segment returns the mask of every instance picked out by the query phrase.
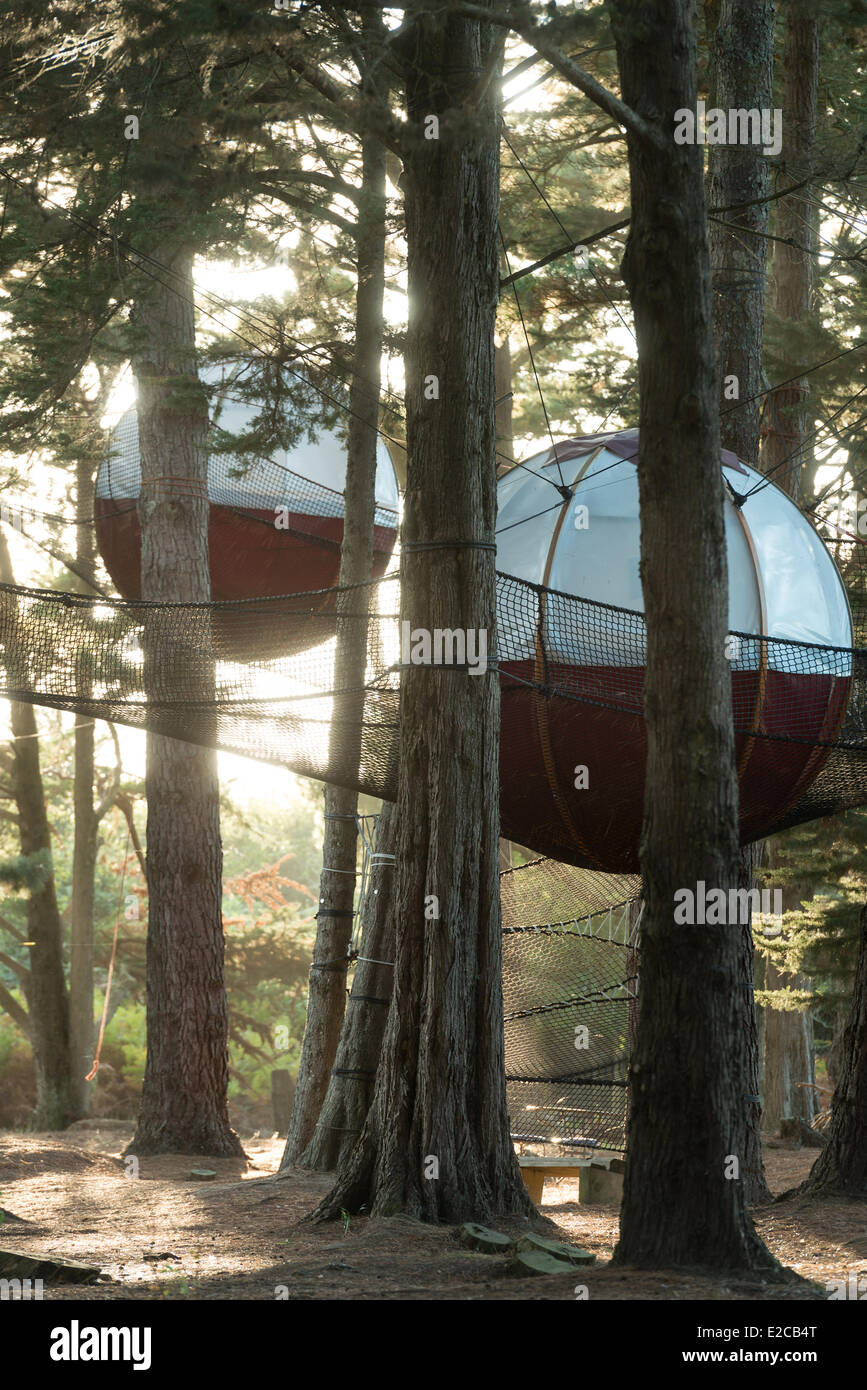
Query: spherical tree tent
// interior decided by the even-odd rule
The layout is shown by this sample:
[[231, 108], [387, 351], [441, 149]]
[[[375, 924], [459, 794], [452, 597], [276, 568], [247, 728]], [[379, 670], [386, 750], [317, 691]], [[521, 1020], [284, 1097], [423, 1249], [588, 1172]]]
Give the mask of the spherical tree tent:
[[[568, 440], [507, 473], [499, 482], [498, 570], [540, 587], [535, 609], [517, 624], [511, 616], [500, 623], [499, 654], [502, 685], [501, 803], [504, 824], [523, 824], [526, 844], [550, 842], [549, 825], [566, 832], [575, 850], [573, 862], [612, 871], [636, 871], [643, 803], [646, 739], [642, 703], [645, 656], [642, 590], [639, 573], [638, 431]], [[743, 842], [768, 834], [821, 772], [845, 716], [852, 678], [852, 621], [843, 583], [824, 543], [792, 501], [776, 486], [726, 452], [722, 457], [729, 578], [729, 644]], [[562, 494], [552, 506], [552, 483]]]
[[[215, 390], [211, 401], [208, 470], [209, 527], [208, 531], [211, 595], [214, 601], [255, 600], [293, 594], [283, 616], [273, 613], [270, 640], [260, 623], [255, 625], [257, 649], [253, 652], [243, 616], [218, 615], [215, 626], [220, 655], [246, 658], [300, 651], [326, 639], [334, 630], [335, 597], [329, 591], [337, 584], [343, 533], [346, 442], [332, 429], [319, 429], [312, 441], [306, 434], [289, 448], [275, 447], [265, 457], [256, 452], [233, 453], [232, 442], [250, 434], [257, 406], [241, 398], [237, 373], [223, 381], [211, 370], [202, 375]], [[127, 599], [140, 599], [141, 543], [137, 503], [142, 488], [137, 410], [133, 405], [115, 425], [97, 477], [95, 508], [97, 541], [102, 558], [119, 592]], [[382, 576], [391, 557], [397, 534], [399, 493], [394, 467], [385, 443], [378, 440], [373, 578]]]

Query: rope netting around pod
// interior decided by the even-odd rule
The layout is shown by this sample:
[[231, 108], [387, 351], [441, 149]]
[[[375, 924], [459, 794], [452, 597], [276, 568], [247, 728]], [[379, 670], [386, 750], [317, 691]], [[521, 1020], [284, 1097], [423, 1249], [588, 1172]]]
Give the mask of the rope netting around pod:
[[[498, 527], [498, 652], [487, 656], [501, 683], [501, 818], [503, 835], [553, 859], [610, 872], [636, 872], [646, 746], [642, 705], [645, 634], [638, 570], [638, 506], [634, 431], [566, 443], [501, 479]], [[108, 718], [283, 764], [296, 772], [391, 799], [396, 795], [399, 675], [399, 572], [357, 587], [347, 595], [347, 617], [367, 626], [368, 661], [363, 689], [335, 689], [335, 587], [300, 591], [310, 567], [304, 551], [284, 551], [285, 575], [299, 586], [280, 595], [239, 596], [205, 605], [153, 604], [5, 587], [0, 593], [3, 695]], [[829, 547], [781, 490], [729, 456], [722, 465], [731, 489], [726, 501], [732, 689], [744, 842], [867, 801], [867, 718], [860, 636], [863, 614], [863, 546], [843, 536]], [[247, 518], [226, 507], [225, 525], [237, 523], [248, 545]], [[226, 583], [249, 587], [249, 565], [227, 574]], [[249, 480], [231, 503], [260, 501]], [[553, 469], [564, 477], [566, 497], [547, 486]]]
[[[317, 429], [315, 438], [303, 437], [288, 447], [271, 446], [266, 454], [238, 451], [255, 426], [256, 406], [239, 395], [246, 383], [234, 373], [224, 380], [212, 369], [202, 375], [212, 389], [207, 473], [209, 562], [212, 600], [271, 598], [303, 590], [320, 592], [319, 612], [325, 620], [333, 616], [343, 534], [346, 445], [334, 430]], [[133, 404], [111, 431], [108, 451], [98, 471], [95, 501], [96, 538], [102, 559], [120, 595], [130, 599], [140, 598], [141, 541], [137, 505], [142, 483], [137, 409]], [[384, 574], [397, 537], [399, 493], [394, 467], [385, 442], [377, 442], [372, 578]], [[214, 620], [222, 629], [223, 645], [238, 657], [256, 660], [271, 651], [261, 628], [251, 646], [243, 623], [232, 610], [219, 610]], [[281, 625], [279, 652], [287, 652], [320, 640], [323, 626], [296, 616]], [[183, 491], [184, 480], [165, 479], [167, 487]]]
[[[638, 572], [638, 523], [634, 433], [564, 443], [500, 481], [498, 569], [497, 585], [498, 651], [488, 656], [502, 692], [501, 827], [503, 835], [558, 862], [538, 870], [535, 904], [512, 899], [504, 877], [504, 977], [510, 1105], [515, 1134], [619, 1146], [625, 1103], [624, 1019], [629, 1012], [624, 907], [634, 894], [613, 887], [637, 868], [645, 743], [642, 704], [645, 635]], [[368, 655], [364, 685], [357, 690], [335, 686], [335, 587], [302, 590], [307, 559], [284, 571], [289, 588], [281, 595], [243, 593], [206, 605], [174, 605], [0, 586], [0, 695], [141, 727], [283, 765], [299, 773], [390, 799], [396, 797], [400, 672], [398, 571], [347, 591], [347, 614], [366, 626]], [[820, 536], [782, 493], [753, 470], [724, 457], [733, 705], [744, 840], [867, 803], [867, 668], [863, 653], [867, 589], [863, 543], [845, 532]], [[227, 527], [283, 502], [270, 493], [218, 491], [208, 493]], [[602, 1049], [586, 1066], [574, 1046], [575, 1027], [589, 1012]], [[542, 482], [533, 479], [563, 473], [565, 495]], [[133, 505], [112, 483], [103, 501]], [[573, 785], [578, 763], [590, 771], [587, 786]], [[622, 921], [612, 937], [610, 911], [620, 905]], [[323, 514], [312, 506], [308, 515], [314, 534]]]

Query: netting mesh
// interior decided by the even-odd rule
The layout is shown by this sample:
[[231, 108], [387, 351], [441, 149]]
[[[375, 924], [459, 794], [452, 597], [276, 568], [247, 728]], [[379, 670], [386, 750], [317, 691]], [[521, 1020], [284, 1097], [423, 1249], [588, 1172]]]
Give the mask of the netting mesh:
[[[501, 834], [554, 859], [502, 876], [508, 1099], [515, 1137], [621, 1148], [624, 1134], [630, 997], [636, 975], [631, 951], [645, 751], [642, 698], [645, 633], [643, 616], [498, 575], [498, 637], [489, 644], [502, 689]], [[347, 619], [367, 626], [367, 668], [362, 687], [335, 688], [335, 589], [208, 605], [155, 605], [0, 585], [0, 696], [91, 715], [284, 765], [300, 773], [391, 800], [397, 793], [400, 662], [397, 573], [345, 592]], [[731, 664], [744, 840], [867, 802], [867, 674], [864, 546], [847, 539], [832, 546], [850, 595], [856, 646], [846, 649], [740, 635]], [[576, 749], [590, 770], [590, 788], [574, 788]]]
[[[64, 593], [0, 586], [0, 694], [156, 731], [285, 765], [293, 771], [389, 799], [396, 797], [400, 664], [398, 575], [346, 591], [348, 620], [366, 624], [368, 655], [364, 687], [335, 689], [335, 590], [204, 605], [167, 605], [86, 598]], [[636, 871], [646, 745], [642, 708], [644, 616], [499, 575], [498, 630], [488, 661], [497, 661], [502, 692], [501, 813], [503, 835], [560, 861], [607, 870]], [[739, 635], [731, 671], [741, 793], [742, 837], [745, 841], [867, 801], [867, 664], [861, 651]], [[578, 757], [589, 770], [589, 787], [575, 788], [573, 776]], [[860, 637], [864, 606], [852, 603]], [[361, 730], [361, 756], [355, 757], [355, 731]], [[151, 655], [146, 689], [145, 650]]]
[[507, 1093], [512, 1134], [516, 1142], [555, 1142], [576, 1147], [624, 1149], [625, 1137], [630, 999], [636, 994], [635, 951], [637, 944], [640, 879], [627, 875], [608, 875], [539, 859], [500, 875], [503, 920], [503, 968]]
[[[323, 518], [333, 518], [342, 524], [345, 506], [343, 493], [292, 470], [272, 458], [248, 458], [225, 446], [221, 450], [219, 430], [210, 439], [208, 466], [208, 495], [210, 503], [237, 511], [262, 511], [264, 523], [273, 530], [275, 507], [285, 507], [291, 513], [291, 528], [328, 545], [335, 543], [327, 536], [322, 536], [318, 523]], [[100, 469], [97, 487], [97, 501], [106, 504], [104, 515], [117, 515], [134, 510], [141, 484], [137, 416], [134, 410], [123, 415], [112, 432], [110, 449]], [[397, 528], [397, 509], [378, 503], [375, 512], [375, 526], [391, 532]]]

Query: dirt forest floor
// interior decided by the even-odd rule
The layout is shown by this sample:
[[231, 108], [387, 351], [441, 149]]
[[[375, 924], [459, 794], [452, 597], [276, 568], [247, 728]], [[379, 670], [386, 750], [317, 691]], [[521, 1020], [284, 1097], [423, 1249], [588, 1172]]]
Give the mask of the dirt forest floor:
[[[134, 1129], [116, 1122], [112, 1128], [77, 1128], [63, 1134], [0, 1133], [0, 1206], [8, 1213], [0, 1228], [0, 1246], [33, 1254], [60, 1256], [98, 1265], [111, 1280], [90, 1286], [45, 1284], [44, 1300], [366, 1300], [575, 1300], [575, 1284], [584, 1283], [593, 1300], [818, 1300], [827, 1298], [825, 1282], [867, 1272], [867, 1202], [807, 1202], [795, 1197], [756, 1211], [757, 1228], [776, 1257], [811, 1282], [811, 1286], [763, 1285], [756, 1279], [723, 1282], [717, 1277], [619, 1271], [608, 1266], [617, 1235], [617, 1207], [577, 1203], [577, 1184], [565, 1179], [546, 1182], [542, 1213], [553, 1224], [542, 1233], [580, 1245], [597, 1256], [596, 1264], [562, 1276], [516, 1278], [508, 1273], [504, 1258], [464, 1251], [451, 1228], [431, 1228], [406, 1217], [377, 1220], [352, 1216], [345, 1231], [342, 1222], [316, 1226], [300, 1223], [330, 1186], [328, 1177], [299, 1171], [275, 1181], [282, 1150], [281, 1139], [245, 1139], [246, 1161], [166, 1156], [140, 1160], [139, 1179], [126, 1178], [120, 1156]], [[803, 1180], [817, 1151], [768, 1148], [765, 1158], [769, 1184], [776, 1195]], [[195, 1166], [216, 1170], [216, 1180], [194, 1182], [188, 1175]], [[501, 1221], [499, 1230], [518, 1231]]]

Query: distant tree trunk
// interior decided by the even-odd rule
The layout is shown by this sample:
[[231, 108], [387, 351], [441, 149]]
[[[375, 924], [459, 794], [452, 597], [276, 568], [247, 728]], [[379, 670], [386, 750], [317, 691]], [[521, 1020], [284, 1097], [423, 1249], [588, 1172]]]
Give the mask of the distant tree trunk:
[[[751, 924], [741, 927], [740, 995], [743, 1010], [742, 1025], [746, 1046], [746, 1071], [744, 1084], [747, 1124], [743, 1170], [745, 1198], [750, 1206], [771, 1201], [773, 1196], [767, 1183], [764, 1168], [761, 1138], [762, 1128], [762, 1109], [760, 1079], [760, 1053], [758, 1012], [755, 1002], [755, 967], [756, 955]], [[761, 859], [763, 844], [742, 847], [740, 858], [740, 887], [749, 891], [755, 886], [757, 868]]]
[[[780, 176], [787, 182], [798, 182], [808, 176], [814, 159], [818, 90], [819, 54], [818, 18], [813, 0], [792, 0], [786, 7], [783, 108], [785, 112], [782, 150], [784, 169]], [[811, 204], [811, 184], [807, 184], [776, 203], [774, 229], [775, 238], [772, 271], [773, 305], [778, 318], [800, 325], [811, 312], [813, 295], [815, 220]], [[804, 446], [808, 429], [809, 378], [804, 376], [769, 394], [764, 412], [763, 470], [796, 501], [801, 497], [801, 479], [805, 463]], [[783, 373], [786, 378], [795, 375], [813, 354], [808, 335], [795, 332], [799, 360], [792, 360]]]
[[[709, 217], [709, 252], [712, 275], [714, 331], [718, 363], [721, 445], [755, 466], [759, 460], [764, 312], [770, 169], [760, 145], [728, 144], [708, 146], [707, 205], [738, 210]], [[713, 0], [707, 6], [710, 53], [709, 107], [727, 109], [772, 108], [775, 24], [774, 0]], [[742, 998], [749, 1050], [746, 1095], [759, 1096], [759, 1058], [754, 986], [754, 945], [750, 924], [743, 929]], [[748, 1129], [743, 1182], [750, 1205], [772, 1199], [765, 1179], [761, 1146], [761, 1102], [757, 1099], [748, 1103]], [[754, 886], [753, 864], [760, 847], [745, 847], [741, 853], [741, 885], [748, 890]]]
[[[786, 9], [783, 106], [785, 111], [782, 178], [793, 182], [806, 178], [813, 162], [817, 113], [819, 56], [818, 22], [813, 5], [804, 0], [794, 0]], [[809, 337], [803, 333], [803, 322], [812, 311], [814, 271], [815, 223], [809, 184], [776, 203], [774, 252], [772, 272], [773, 304], [778, 319], [792, 323], [797, 353], [782, 372], [785, 379], [796, 375], [808, 353]], [[765, 1009], [764, 1048], [764, 1127], [776, 1134], [782, 1119], [790, 1115], [810, 1123], [815, 1112], [814, 1092], [795, 1083], [816, 1081], [811, 1016], [805, 1011], [781, 1011]], [[762, 470], [796, 502], [801, 499], [803, 473], [812, 473], [808, 407], [809, 379], [805, 376], [771, 393], [764, 409]], [[764, 989], [812, 990], [812, 982], [801, 973], [783, 973], [769, 960]], [[807, 885], [788, 906], [798, 906], [813, 893]]]
[[[69, 977], [71, 1104], [76, 1118], [86, 1115], [90, 1106], [91, 1086], [85, 1079], [93, 1062], [94, 1034], [94, 994], [93, 971], [95, 879], [98, 821], [94, 802], [95, 734], [94, 719], [88, 715], [75, 715], [73, 788], [74, 832], [70, 911], [70, 956]], [[82, 575], [93, 575], [96, 552], [94, 526], [87, 519], [94, 514], [94, 492], [91, 457], [83, 450], [76, 468], [76, 505], [80, 520], [76, 530], [76, 566]], [[76, 688], [82, 696], [91, 690], [90, 673], [85, 669], [78, 671]], [[76, 585], [80, 592], [92, 593], [90, 585], [80, 578]]]
[[[709, 217], [709, 250], [713, 281], [713, 317], [720, 376], [721, 443], [755, 466], [758, 460], [762, 381], [762, 349], [770, 167], [760, 145], [734, 143], [708, 146], [707, 198], [709, 207], [743, 208]], [[772, 0], [713, 0], [707, 6], [710, 49], [709, 108], [772, 108], [775, 6]]]
[[641, 944], [641, 1003], [632, 1073], [628, 1146], [617, 1263], [649, 1267], [776, 1268], [776, 1263], [757, 1237], [747, 1212], [742, 1176], [747, 1134], [747, 1049], [743, 1029], [741, 928], [673, 924], [676, 894], [704, 883], [727, 893], [738, 886], [738, 803], [729, 671], [726, 660], [727, 570], [715, 367], [701, 148], [673, 143], [675, 110], [696, 108], [696, 44], [691, 0], [611, 0], [623, 100], [651, 126], [655, 139], [628, 133], [632, 218], [623, 269], [634, 312], [639, 353], [641, 564], [647, 631], [647, 665], [644, 697], [648, 743], [644, 821], [640, 851], [645, 897]]
[[498, 474], [508, 471], [512, 466], [514, 458], [512, 378], [511, 357], [509, 336], [506, 332], [496, 344], [495, 349], [496, 445]]
[[[628, 924], [629, 942], [626, 954], [626, 987], [629, 1001], [627, 1007], [627, 1055], [629, 1067], [635, 1051], [637, 1040], [638, 1021], [640, 1009], [639, 982], [640, 956], [639, 927], [643, 900], [639, 898], [630, 903]], [[628, 1128], [630, 1108], [630, 1087], [627, 1091], [626, 1123]]]
[[[317, 1211], [322, 1218], [365, 1205], [375, 1216], [404, 1212], [432, 1221], [486, 1220], [496, 1213], [532, 1211], [510, 1139], [505, 1084], [498, 866], [498, 775], [499, 683], [493, 671], [478, 675], [443, 665], [409, 664], [402, 669], [396, 882], [395, 983], [373, 1100], [363, 1134], [340, 1169], [335, 1187]], [[491, 92], [501, 47], [486, 25], [461, 17], [413, 11], [401, 55], [406, 77], [408, 117], [405, 166], [409, 309], [407, 352], [408, 475], [403, 539], [401, 620], [430, 633], [437, 628], [493, 637], [496, 621], [495, 561], [492, 551], [465, 543], [493, 541], [496, 506], [494, 335], [497, 294], [498, 125]], [[435, 114], [439, 139], [424, 139], [424, 121]]]
[[[369, 581], [373, 560], [376, 475], [384, 311], [386, 161], [384, 145], [369, 134], [362, 141], [362, 181], [357, 221], [356, 337], [351, 390], [343, 536], [339, 581], [340, 586], [357, 586]], [[357, 850], [357, 792], [326, 785], [323, 857], [316, 940], [310, 977], [306, 1025], [293, 1108], [281, 1168], [291, 1165], [310, 1144], [328, 1087], [344, 1017], [348, 952], [352, 934]], [[366, 590], [345, 593], [338, 601], [338, 615], [345, 607], [351, 614], [345, 622], [338, 620], [334, 689], [356, 691], [363, 687], [367, 657], [367, 626], [358, 616], [360, 601], [367, 602]], [[349, 781], [359, 765], [364, 697], [351, 696], [334, 709], [334, 724], [339, 742], [339, 759]], [[364, 37], [369, 47], [384, 32], [381, 17], [369, 6], [363, 12]], [[370, 79], [362, 78], [362, 93], [369, 93]]]
[[[136, 1154], [171, 1152], [234, 1155], [244, 1152], [228, 1121], [228, 1026], [221, 903], [222, 852], [219, 813], [219, 785], [215, 751], [149, 732], [147, 736], [147, 872], [149, 903], [147, 950], [147, 1059], [137, 1131], [129, 1151]], [[209, 600], [207, 460], [207, 406], [195, 369], [193, 250], [161, 246], [152, 254], [171, 269], [141, 294], [134, 316], [137, 346], [133, 361], [138, 391], [138, 423], [142, 478], [138, 508], [142, 539], [141, 588], [145, 601], [203, 603]], [[172, 674], [194, 700], [214, 699], [214, 658], [204, 646], [192, 652], [186, 670]], [[145, 634], [145, 690], [159, 691], [166, 633], [159, 627]]]
[[864, 1199], [867, 1194], [867, 906], [860, 917], [860, 948], [851, 1008], [844, 1037], [842, 1072], [833, 1097], [831, 1122], [826, 1132], [828, 1141], [801, 1189], [808, 1194], [827, 1195], [845, 1194]]
[[[812, 1021], [808, 1010], [788, 1010], [765, 1008], [765, 1058], [763, 1128], [770, 1134], [779, 1134], [782, 1120], [791, 1117], [811, 1124], [816, 1112], [815, 1093], [812, 1088], [815, 1081], [814, 1046]], [[811, 981], [803, 975], [781, 972], [773, 961], [767, 960], [764, 987], [768, 991], [790, 989], [798, 991], [810, 987]]]
[[[334, 1065], [314, 1135], [299, 1161], [299, 1166], [322, 1171], [335, 1170], [354, 1145], [363, 1128], [373, 1094], [393, 984], [395, 933], [394, 922], [393, 863], [378, 863], [370, 866], [367, 892], [360, 908], [362, 927], [358, 960]], [[379, 814], [376, 838], [376, 855], [393, 853], [396, 824], [396, 807], [386, 802]]]
[[[512, 375], [510, 344], [508, 331], [495, 340], [494, 364], [496, 451], [498, 477], [512, 468], [514, 457]], [[513, 847], [511, 841], [501, 838], [499, 844], [499, 872], [510, 870], [513, 860]]]
[[[36, 1107], [31, 1121], [34, 1129], [65, 1129], [72, 1117], [69, 1054], [69, 1005], [62, 955], [63, 930], [56, 897], [49, 827], [40, 764], [38, 727], [33, 705], [11, 700], [9, 706], [13, 742], [11, 774], [12, 792], [18, 819], [18, 832], [21, 856], [34, 858], [31, 864], [32, 881], [27, 888], [27, 938], [29, 942], [29, 970], [22, 984], [26, 1000], [36, 1076]], [[27, 653], [27, 642], [16, 638], [16, 618], [9, 607], [9, 624], [13, 639], [8, 643], [4, 657], [10, 687], [28, 688], [27, 671], [15, 672], [16, 654]], [[0, 528], [0, 582], [12, 585], [15, 581], [5, 536]], [[35, 857], [43, 859], [41, 871]], [[15, 601], [7, 595], [9, 605]]]

